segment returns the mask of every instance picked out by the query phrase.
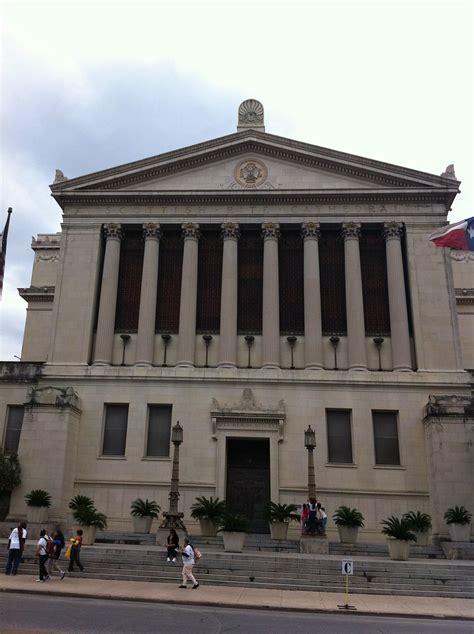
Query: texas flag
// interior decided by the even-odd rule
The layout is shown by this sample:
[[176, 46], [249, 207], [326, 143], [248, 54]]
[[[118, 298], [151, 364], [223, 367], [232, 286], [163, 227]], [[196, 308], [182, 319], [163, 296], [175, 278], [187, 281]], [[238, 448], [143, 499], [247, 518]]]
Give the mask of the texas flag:
[[455, 250], [474, 251], [474, 217], [449, 225], [438, 230], [431, 235], [429, 239], [438, 247], [447, 247]]

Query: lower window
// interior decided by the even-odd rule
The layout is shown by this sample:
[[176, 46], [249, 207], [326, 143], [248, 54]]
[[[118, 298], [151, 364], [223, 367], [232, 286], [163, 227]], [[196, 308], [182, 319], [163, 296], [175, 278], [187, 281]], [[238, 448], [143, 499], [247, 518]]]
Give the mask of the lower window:
[[399, 441], [398, 436], [398, 412], [376, 411], [372, 411], [374, 433], [375, 463], [378, 465], [400, 465]]
[[170, 441], [171, 427], [172, 405], [149, 405], [148, 412], [148, 427], [147, 434], [146, 457], [168, 457], [170, 452]]

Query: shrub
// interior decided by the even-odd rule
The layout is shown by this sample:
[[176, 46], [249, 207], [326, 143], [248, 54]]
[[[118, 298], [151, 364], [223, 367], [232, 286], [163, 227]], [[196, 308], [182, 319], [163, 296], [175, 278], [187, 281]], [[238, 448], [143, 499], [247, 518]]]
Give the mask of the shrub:
[[301, 517], [296, 513], [297, 509], [296, 505], [292, 504], [282, 504], [270, 502], [268, 513], [269, 520], [272, 522], [282, 522], [299, 521]]
[[411, 511], [404, 514], [403, 517], [408, 523], [410, 529], [414, 531], [420, 532], [424, 532], [429, 530], [432, 525], [431, 520], [431, 516], [425, 513]]
[[467, 525], [471, 523], [472, 514], [463, 506], [457, 506], [448, 509], [445, 513], [444, 518], [447, 524], [454, 524]]
[[213, 499], [211, 495], [209, 499], [203, 496], [196, 498], [196, 502], [191, 507], [191, 516], [195, 519], [201, 519], [219, 522], [225, 512], [225, 501], [218, 500], [220, 498]]
[[353, 528], [360, 528], [364, 527], [364, 517], [362, 513], [356, 509], [351, 509], [350, 507], [342, 505], [334, 512], [333, 516], [333, 520], [337, 526], [343, 526]]
[[81, 495], [77, 495], [72, 498], [69, 504], [69, 508], [73, 511], [73, 516], [80, 526], [96, 526], [98, 530], [102, 530], [107, 527], [107, 519], [105, 515], [97, 510], [92, 499], [87, 496]]
[[381, 522], [384, 527], [381, 532], [389, 537], [400, 540], [407, 541], [416, 541], [416, 536], [410, 529], [409, 523], [404, 518], [400, 519], [394, 516], [392, 516]]
[[69, 503], [69, 507], [73, 512], [73, 516], [75, 511], [76, 511], [80, 508], [85, 507], [94, 508], [94, 502], [90, 497], [82, 495], [77, 495], [73, 497]]
[[15, 488], [21, 484], [21, 467], [16, 454], [5, 454], [0, 447], [0, 497], [9, 496]]
[[154, 501], [145, 500], [138, 498], [132, 502], [131, 507], [131, 515], [135, 517], [145, 517], [158, 518], [161, 507]]
[[26, 504], [31, 507], [45, 507], [49, 508], [51, 505], [51, 495], [47, 491], [40, 489], [34, 489], [28, 493], [25, 497]]
[[228, 532], [248, 532], [248, 523], [246, 519], [242, 516], [238, 514], [232, 513], [224, 513], [220, 520], [219, 525], [219, 532], [225, 531]]

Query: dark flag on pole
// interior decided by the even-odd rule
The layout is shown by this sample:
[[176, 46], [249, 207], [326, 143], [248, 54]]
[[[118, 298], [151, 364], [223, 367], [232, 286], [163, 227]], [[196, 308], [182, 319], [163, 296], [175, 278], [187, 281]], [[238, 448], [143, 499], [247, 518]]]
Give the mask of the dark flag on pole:
[[3, 232], [4, 233], [0, 233], [0, 300], [2, 296], [4, 275], [7, 245], [8, 234], [11, 212], [12, 214], [12, 208], [8, 208], [7, 214], [7, 218]]

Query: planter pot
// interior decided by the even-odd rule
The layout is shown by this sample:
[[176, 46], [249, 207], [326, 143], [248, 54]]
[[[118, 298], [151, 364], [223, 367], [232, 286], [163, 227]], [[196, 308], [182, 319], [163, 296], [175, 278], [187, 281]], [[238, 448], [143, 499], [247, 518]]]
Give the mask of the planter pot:
[[350, 526], [341, 526], [337, 526], [341, 543], [355, 544], [357, 541], [359, 528]]
[[246, 533], [242, 532], [232, 532], [224, 531], [222, 532], [224, 544], [224, 550], [230, 552], [242, 552], [245, 540]]
[[48, 507], [43, 507], [27, 506], [27, 519], [28, 523], [39, 524], [45, 523], [47, 517]]
[[134, 533], [146, 534], [150, 533], [151, 526], [153, 519], [152, 517], [142, 517], [136, 516], [138, 517], [133, 517], [133, 523]]
[[457, 524], [449, 524], [448, 527], [451, 541], [456, 542], [470, 542], [470, 531], [471, 527], [470, 524], [465, 525]]
[[430, 530], [425, 530], [427, 531], [413, 531], [416, 536], [417, 540], [416, 540], [415, 544], [421, 546], [428, 546], [430, 541], [429, 539], [430, 535]]
[[409, 556], [409, 552], [410, 542], [405, 540], [401, 540], [390, 538], [387, 541], [390, 559], [398, 561], [404, 561], [408, 560]]
[[287, 522], [271, 522], [269, 523], [271, 534], [271, 538], [275, 540], [286, 540], [287, 536], [289, 523]]
[[84, 545], [90, 545], [94, 544], [97, 530], [97, 526], [80, 526], [79, 528], [83, 530], [82, 543]]
[[214, 537], [217, 535], [217, 531], [219, 526], [218, 522], [212, 520], [206, 519], [199, 519], [200, 528], [201, 536], [206, 537]]

